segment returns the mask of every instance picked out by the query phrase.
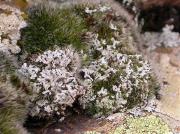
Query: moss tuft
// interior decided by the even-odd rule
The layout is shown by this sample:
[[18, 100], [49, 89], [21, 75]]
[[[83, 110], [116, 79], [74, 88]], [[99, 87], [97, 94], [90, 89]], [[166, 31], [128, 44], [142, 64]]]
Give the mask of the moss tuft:
[[99, 24], [97, 32], [99, 36], [100, 39], [111, 39], [113, 36], [113, 31], [112, 31], [107, 23], [103, 23]]
[[149, 82], [149, 88], [151, 89], [148, 96], [150, 97], [148, 98], [150, 98], [155, 95], [156, 99], [161, 99], [160, 92], [159, 94], [160, 88], [161, 88], [159, 83], [158, 82], [157, 78], [155, 76], [151, 76], [150, 78], [151, 80]]
[[126, 105], [127, 109], [131, 109], [135, 107], [137, 105], [142, 103], [143, 102], [142, 93], [143, 95], [145, 91], [140, 88], [134, 88], [131, 93], [127, 99], [127, 104]]
[[2, 52], [0, 52], [0, 73], [2, 74], [3, 73], [8, 74], [12, 74], [15, 70], [16, 69], [15, 66], [12, 65], [13, 61], [12, 60], [11, 61], [9, 57], [7, 60], [7, 55]]
[[10, 80], [13, 86], [17, 87], [18, 89], [21, 85], [21, 82], [19, 78], [14, 74], [12, 76], [11, 74]]
[[10, 105], [0, 109], [0, 117], [1, 115], [0, 122], [0, 132], [3, 132], [3, 134], [26, 134], [21, 132], [27, 132], [23, 129], [22, 127], [21, 129], [22, 125], [20, 120], [24, 119], [23, 115], [27, 112], [24, 111], [25, 107], [21, 107], [23, 106], [17, 104], [16, 106], [15, 104], [10, 106]]
[[28, 111], [27, 105], [28, 99], [27, 95], [23, 92], [23, 89], [28, 88], [24, 85], [22, 85], [21, 81], [15, 72], [16, 67], [14, 65], [14, 61], [13, 63], [11, 58], [10, 60], [11, 57], [9, 57], [2, 53], [0, 53], [0, 97], [1, 95], [0, 102], [0, 133], [7, 134], [25, 134], [27, 133], [25, 129], [23, 127], [24, 120], [26, 119], [27, 109]]
[[67, 8], [63, 9], [57, 8], [47, 7], [43, 5], [39, 5], [29, 10], [27, 22], [28, 22], [28, 26], [22, 30], [22, 34], [21, 47], [23, 47], [25, 51], [29, 53], [33, 53], [42, 52], [48, 49], [52, 49], [54, 45], [63, 46], [67, 45], [68, 44], [72, 44], [75, 48], [80, 49], [84, 49], [85, 47], [85, 43], [83, 43], [81, 38], [83, 33], [86, 32], [86, 26], [84, 20], [73, 12], [73, 8]]

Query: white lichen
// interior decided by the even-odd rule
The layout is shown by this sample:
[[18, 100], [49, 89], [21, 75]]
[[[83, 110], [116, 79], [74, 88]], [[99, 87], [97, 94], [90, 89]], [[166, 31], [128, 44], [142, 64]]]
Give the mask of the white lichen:
[[139, 89], [142, 85], [144, 88], [141, 96], [143, 99], [147, 99], [148, 88], [143, 85], [147, 84], [150, 78], [151, 70], [150, 65], [146, 61], [142, 60], [142, 55], [131, 55], [123, 54], [118, 51], [118, 47], [121, 46], [121, 42], [111, 38], [112, 44], [108, 44], [104, 45], [106, 41], [102, 40], [101, 42], [98, 38], [98, 35], [95, 35], [92, 41], [92, 50], [91, 48], [90, 53], [95, 50], [100, 52], [100, 56], [96, 60], [92, 61], [89, 65], [82, 68], [81, 71], [83, 75], [84, 82], [87, 87], [87, 92], [84, 96], [80, 98], [80, 102], [84, 108], [91, 107], [95, 107], [99, 110], [97, 114], [103, 114], [103, 112], [112, 112], [118, 109], [122, 110], [127, 103], [127, 99], [132, 93], [134, 89]]
[[15, 8], [2, 4], [1, 6], [0, 4], [0, 10], [2, 10], [2, 13], [0, 13], [0, 51], [2, 51], [8, 54], [12, 54], [10, 53], [16, 54], [20, 52], [20, 49], [18, 45], [17, 47], [17, 42], [20, 38], [20, 29], [26, 26], [26, 22], [24, 20], [22, 16], [23, 13], [19, 10]]
[[110, 11], [113, 9], [111, 7], [103, 5], [100, 4], [97, 8], [91, 8], [93, 7], [89, 8], [91, 7], [86, 7], [85, 9], [85, 13], [90, 14], [91, 15], [95, 13], [100, 12], [104, 13], [105, 12]]
[[97, 9], [91, 9], [88, 7], [86, 7], [85, 11], [87, 14], [91, 14], [97, 12]]
[[111, 7], [103, 5], [99, 5], [99, 11], [102, 12], [110, 11], [111, 9]]
[[82, 95], [84, 93], [85, 89], [79, 82], [76, 76], [77, 71], [80, 65], [79, 64], [80, 60], [78, 54], [71, 48], [68, 48], [64, 49], [58, 49], [54, 51], [49, 50], [44, 52], [43, 54], [38, 56], [33, 62], [28, 64], [24, 62], [24, 64], [20, 70], [20, 72], [26, 76], [31, 80], [31, 84], [33, 88], [34, 94], [31, 99], [32, 103], [32, 107], [31, 114], [33, 116], [51, 116], [54, 114], [62, 115], [68, 106], [71, 107], [78, 96]]

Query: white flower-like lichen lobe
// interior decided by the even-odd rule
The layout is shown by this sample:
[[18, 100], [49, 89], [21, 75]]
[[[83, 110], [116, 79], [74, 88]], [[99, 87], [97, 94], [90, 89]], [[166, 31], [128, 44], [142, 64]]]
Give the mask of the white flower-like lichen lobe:
[[49, 50], [44, 52], [43, 54], [38, 56], [36, 60], [32, 63], [28, 65], [29, 64], [25, 63], [24, 64], [20, 70], [24, 75], [28, 76], [31, 80], [32, 85], [34, 92], [34, 96], [32, 97], [33, 107], [32, 112], [31, 110], [31, 115], [35, 116], [36, 115], [40, 115], [45, 116], [43, 115], [63, 114], [63, 113], [67, 106], [72, 106], [77, 97], [78, 96], [83, 94], [85, 89], [83, 86], [81, 86], [76, 76], [77, 70], [80, 65], [79, 66], [80, 60], [78, 54], [71, 48], [67, 48], [65, 49], [58, 49], [54, 51]]

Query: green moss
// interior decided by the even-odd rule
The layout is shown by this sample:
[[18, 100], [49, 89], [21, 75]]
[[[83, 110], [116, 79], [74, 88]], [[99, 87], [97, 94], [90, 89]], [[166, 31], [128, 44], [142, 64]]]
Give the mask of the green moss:
[[108, 42], [113, 36], [113, 31], [110, 29], [109, 24], [101, 22], [97, 27], [98, 28], [97, 31], [98, 35], [99, 33], [99, 38], [102, 39], [108, 39]]
[[132, 92], [131, 93], [127, 99], [127, 103], [125, 107], [127, 107], [127, 109], [131, 109], [135, 107], [133, 106], [135, 106], [142, 103], [143, 99], [142, 101], [143, 97], [142, 99], [142, 93], [143, 95], [145, 91], [144, 91], [140, 88], [133, 88]]
[[0, 52], [0, 73], [3, 74], [1, 73], [10, 74], [14, 73], [15, 69], [16, 69], [14, 65], [11, 63], [14, 62], [9, 59], [11, 58], [7, 58], [7, 54], [6, 56], [3, 52]]
[[91, 102], [89, 106], [88, 105], [88, 109], [86, 113], [91, 116], [92, 116], [100, 112], [102, 110], [98, 107], [97, 107], [95, 102]]
[[82, 40], [82, 34], [86, 32], [86, 26], [84, 21], [80, 16], [76, 15], [72, 8], [65, 8], [61, 9], [42, 6], [38, 5], [40, 6], [35, 7], [29, 11], [28, 18], [27, 23], [28, 21], [28, 26], [22, 30], [22, 34], [21, 47], [23, 47], [26, 52], [31, 53], [35, 53], [44, 51], [48, 49], [53, 48], [54, 45], [63, 46], [72, 44], [75, 48], [79, 49], [83, 49], [86, 47], [84, 42]]
[[[18, 124], [17, 123], [20, 123], [20, 120], [24, 119], [23, 115], [27, 112], [24, 111], [25, 108], [24, 107], [20, 105], [15, 105], [15, 104], [11, 106], [7, 106], [5, 107], [0, 109], [0, 132], [2, 132], [4, 134], [20, 134], [19, 131], [20, 133], [20, 128], [17, 127]], [[23, 125], [21, 124], [19, 124], [19, 125]], [[8, 105], [7, 103], [6, 105]]]
[[11, 85], [7, 84], [9, 82], [7, 81], [5, 82], [0, 82], [0, 91], [2, 92], [6, 99], [0, 107], [0, 132], [2, 132], [2, 134], [27, 134], [24, 132], [26, 132], [24, 128], [23, 127], [24, 120], [26, 119], [27, 111], [27, 96], [24, 96], [24, 93], [20, 91], [17, 91], [15, 87], [14, 89]]
[[137, 117], [135, 118], [131, 117], [127, 117], [125, 122], [124, 125], [119, 125], [121, 126], [117, 127], [115, 131], [110, 134], [155, 134], [153, 133], [158, 134], [172, 134], [171, 130], [170, 129], [167, 124], [166, 124], [158, 117], [151, 115], [150, 116], [142, 117]]
[[92, 53], [92, 58], [96, 60], [97, 59], [101, 56], [101, 52], [97, 50], [94, 50]]
[[155, 95], [157, 99], [161, 99], [160, 96], [159, 92], [160, 90], [160, 85], [157, 80], [155, 76], [151, 76], [150, 78], [149, 85], [149, 90], [150, 88], [149, 92], [149, 96], [148, 94], [149, 98], [150, 98]]
[[9, 39], [8, 34], [6, 34], [2, 33], [1, 38], [1, 40], [5, 39]]
[[[22, 85], [20, 80], [19, 77], [16, 76], [15, 72], [16, 68], [14, 65], [14, 61], [11, 61], [14, 59], [10, 59], [13, 57], [9, 57], [1, 52], [0, 53], [0, 91], [4, 97], [5, 99], [0, 106], [0, 133], [5, 134], [26, 134], [25, 131], [22, 126], [23, 124], [23, 122], [26, 117], [27, 111], [27, 106], [26, 108], [27, 102], [28, 100], [23, 91], [27, 87], [24, 85]], [[19, 89], [21, 90], [17, 90], [17, 88]]]
[[10, 80], [13, 86], [17, 87], [17, 88], [21, 86], [21, 82], [19, 78], [15, 75], [11, 75]]
[[77, 15], [82, 17], [84, 20], [87, 16], [88, 17], [87, 13], [85, 13], [85, 8], [90, 6], [91, 5], [83, 4], [77, 4], [79, 5], [75, 5], [73, 10], [75, 11]]
[[109, 92], [113, 94], [116, 93], [112, 91], [112, 88], [114, 84], [115, 86], [117, 82], [118, 83], [120, 75], [121, 75], [121, 71], [120, 71], [115, 74], [113, 74], [110, 78], [109, 76], [107, 80], [96, 81], [95, 84], [94, 82], [92, 89], [93, 87], [93, 89], [96, 93], [101, 90], [102, 86], [103, 87], [109, 91]]

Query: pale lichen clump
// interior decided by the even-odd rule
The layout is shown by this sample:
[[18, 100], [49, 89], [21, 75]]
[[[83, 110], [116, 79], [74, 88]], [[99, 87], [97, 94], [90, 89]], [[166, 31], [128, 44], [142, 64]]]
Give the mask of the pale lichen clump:
[[105, 41], [101, 42], [96, 38], [93, 43], [90, 52], [97, 51], [99, 54], [98, 58], [82, 68], [81, 72], [84, 82], [88, 89], [85, 95], [80, 98], [80, 102], [85, 109], [89, 109], [89, 112], [93, 112], [90, 114], [96, 114], [100, 115], [109, 114], [113, 112], [125, 110], [129, 108], [133, 108], [136, 105], [140, 104], [148, 98], [149, 90], [148, 83], [151, 79], [151, 69], [149, 64], [145, 61], [143, 59], [141, 55], [133, 55], [123, 54], [118, 50], [121, 45], [120, 41], [117, 41], [112, 38], [113, 44], [108, 45]]
[[173, 133], [166, 123], [161, 119], [158, 117], [151, 115], [150, 116], [140, 117], [132, 118], [134, 117], [128, 117], [123, 125], [121, 125], [118, 127], [116, 129], [112, 134], [154, 134], [152, 133], [161, 134], [173, 134]]
[[[98, 31], [98, 33], [88, 33], [89, 37], [89, 41], [88, 43], [90, 48], [88, 52], [84, 54], [84, 60], [91, 59], [87, 62], [86, 62], [80, 71], [81, 76], [84, 81], [84, 84], [87, 88], [86, 94], [80, 97], [79, 101], [83, 108], [87, 110], [89, 114], [97, 116], [105, 115], [110, 114], [114, 112], [121, 111], [126, 111], [127, 109], [131, 109], [135, 106], [140, 105], [146, 102], [152, 89], [150, 87], [151, 77], [151, 70], [150, 66], [147, 61], [143, 60], [143, 56], [135, 54], [135, 49], [133, 49], [136, 42], [131, 34], [131, 30], [126, 27], [125, 23], [121, 22], [120, 21], [117, 25], [117, 21], [112, 20], [108, 22], [105, 22], [106, 26], [106, 33], [102, 30]], [[100, 15], [99, 10], [95, 8], [86, 8], [85, 12], [96, 19], [97, 15], [101, 21], [101, 17]], [[114, 20], [117, 16], [113, 14]], [[97, 22], [104, 24], [104, 23], [100, 21]]]
[[22, 16], [24, 14], [19, 10], [10, 6], [2, 4], [1, 6], [0, 4], [0, 51], [2, 51], [6, 53], [11, 54], [11, 53], [16, 54], [20, 52], [21, 50], [17, 44], [17, 42], [20, 38], [20, 29], [26, 26], [26, 22], [24, 20]]
[[49, 50], [38, 56], [36, 59], [29, 63], [24, 63], [20, 70], [21, 73], [28, 77], [29, 77], [34, 92], [32, 98], [32, 109], [30, 113], [32, 116], [51, 117], [54, 115], [65, 115], [65, 111], [67, 107], [71, 107], [75, 101], [77, 97], [83, 94], [84, 94], [85, 88], [81, 86], [78, 80], [76, 75], [78, 67], [80, 66], [80, 60], [78, 55], [74, 49], [70, 48], [66, 48], [64, 49], [57, 49], [53, 51]]

